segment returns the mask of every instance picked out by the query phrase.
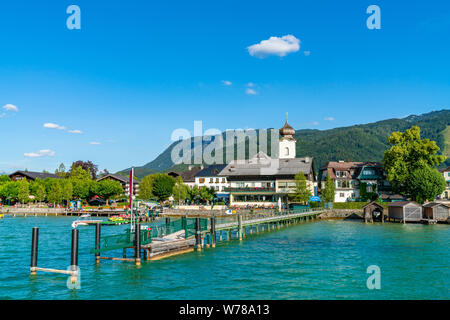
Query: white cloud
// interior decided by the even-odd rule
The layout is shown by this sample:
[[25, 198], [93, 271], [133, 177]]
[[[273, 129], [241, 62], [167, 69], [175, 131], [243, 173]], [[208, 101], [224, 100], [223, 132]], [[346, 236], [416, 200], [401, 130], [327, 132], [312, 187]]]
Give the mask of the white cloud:
[[255, 87], [255, 84], [252, 82], [250, 82], [246, 85], [249, 87]]
[[29, 157], [33, 158], [40, 157], [48, 156], [50, 157], [55, 155], [55, 152], [51, 150], [46, 149], [44, 150], [40, 150], [39, 152], [25, 153], [24, 154], [25, 157]]
[[336, 120], [332, 117], [327, 117], [325, 118], [324, 119], [324, 120], [328, 121], [332, 121]]
[[312, 125], [316, 126], [319, 125], [319, 122], [315, 121], [311, 123], [313, 124]]
[[226, 86], [231, 86], [232, 84], [232, 82], [227, 80], [222, 80], [222, 83]]
[[310, 51], [304, 51], [304, 55], [306, 56], [310, 56]]
[[80, 130], [70, 130], [67, 132], [74, 134], [82, 134], [82, 131]]
[[245, 94], [252, 95], [257, 95], [257, 92], [255, 90], [248, 88], [247, 88], [245, 92], [247, 93]]
[[7, 104], [2, 107], [2, 108], [7, 111], [19, 112], [18, 111], [18, 107], [14, 105], [10, 104]]
[[91, 145], [100, 145], [100, 143], [98, 142], [90, 142]]
[[282, 57], [287, 55], [287, 54], [299, 51], [300, 47], [300, 40], [292, 35], [285, 35], [280, 38], [278, 37], [271, 37], [267, 40], [264, 40], [257, 44], [252, 45], [247, 48], [250, 55], [255, 56], [259, 58], [264, 58], [271, 55], [276, 55]]
[[66, 130], [66, 127], [58, 125], [59, 124], [49, 123], [45, 123], [43, 126], [43, 127], [48, 128], [62, 130]]
[[6, 116], [6, 113], [1, 113], [0, 116], [0, 118], [2, 118]]

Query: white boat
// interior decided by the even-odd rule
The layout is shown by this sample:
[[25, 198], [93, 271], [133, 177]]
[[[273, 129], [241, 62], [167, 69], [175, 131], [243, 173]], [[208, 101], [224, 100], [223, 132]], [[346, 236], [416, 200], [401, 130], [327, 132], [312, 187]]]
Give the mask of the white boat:
[[84, 214], [79, 217], [81, 218], [88, 218], [92, 216], [89, 214]]

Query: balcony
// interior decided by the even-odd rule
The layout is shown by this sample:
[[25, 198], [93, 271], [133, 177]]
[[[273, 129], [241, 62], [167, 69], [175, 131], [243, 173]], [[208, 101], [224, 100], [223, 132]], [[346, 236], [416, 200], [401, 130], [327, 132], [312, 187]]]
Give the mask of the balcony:
[[225, 187], [224, 190], [225, 192], [240, 193], [238, 192], [247, 193], [259, 193], [264, 192], [268, 193], [272, 192], [272, 193], [276, 191], [275, 188], [271, 187]]

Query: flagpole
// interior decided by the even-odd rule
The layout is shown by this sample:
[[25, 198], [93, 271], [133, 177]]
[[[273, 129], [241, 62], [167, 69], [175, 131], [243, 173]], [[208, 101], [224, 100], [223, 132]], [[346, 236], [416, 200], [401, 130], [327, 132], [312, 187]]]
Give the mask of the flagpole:
[[133, 229], [134, 218], [133, 207], [133, 196], [134, 186], [133, 182], [134, 176], [134, 167], [132, 167], [130, 172], [129, 185], [129, 196], [130, 208], [131, 212], [130, 214], [131, 222], [130, 226], [131, 232]]

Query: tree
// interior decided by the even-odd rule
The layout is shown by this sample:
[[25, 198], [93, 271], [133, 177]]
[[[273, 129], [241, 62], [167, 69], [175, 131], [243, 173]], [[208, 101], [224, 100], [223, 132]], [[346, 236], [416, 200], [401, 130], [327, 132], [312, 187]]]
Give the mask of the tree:
[[157, 198], [160, 202], [167, 200], [172, 194], [173, 188], [175, 184], [175, 179], [167, 174], [159, 173], [157, 174], [156, 174], [153, 180], [153, 185], [152, 192]]
[[406, 184], [412, 198], [414, 200], [422, 204], [427, 200], [432, 201], [439, 195], [445, 191], [446, 187], [446, 183], [445, 179], [439, 171], [433, 168], [426, 166], [426, 167], [414, 170], [411, 174]]
[[153, 190], [153, 180], [155, 175], [149, 175], [145, 177], [144, 177], [140, 183], [139, 186], [139, 198], [143, 200], [149, 200], [155, 197], [152, 192]]
[[62, 162], [59, 166], [59, 168], [55, 170], [55, 174], [63, 178], [67, 178], [68, 174], [67, 172], [66, 174], [66, 169], [64, 164]]
[[25, 203], [29, 201], [29, 194], [30, 196], [29, 189], [29, 184], [27, 180], [25, 179], [23, 179], [18, 182], [19, 185], [18, 190], [18, 200], [23, 203]]
[[84, 180], [90, 180], [91, 178], [91, 177], [88, 170], [83, 169], [83, 167], [81, 166], [72, 167], [72, 168], [70, 172], [70, 177], [71, 179]]
[[419, 186], [414, 185], [410, 182], [412, 177], [413, 172], [420, 169], [433, 168], [446, 160], [446, 156], [436, 154], [440, 150], [435, 141], [420, 138], [420, 128], [416, 126], [411, 127], [404, 132], [394, 132], [388, 139], [388, 143], [391, 147], [384, 153], [383, 166], [386, 173], [387, 179], [391, 184], [395, 192], [415, 198], [416, 195], [414, 194]]
[[119, 181], [114, 181], [110, 179], [104, 179], [98, 183], [97, 194], [105, 199], [106, 203], [108, 203], [109, 198], [123, 193], [123, 189], [122, 186]]
[[0, 184], [3, 184], [7, 182], [11, 181], [8, 175], [0, 175]]
[[19, 187], [18, 183], [14, 181], [10, 181], [2, 185], [2, 187], [0, 190], [0, 196], [5, 200], [10, 199], [8, 200], [13, 200], [13, 201], [18, 199], [19, 190], [18, 186]]
[[72, 198], [73, 196], [73, 185], [71, 181], [69, 180], [63, 180], [62, 183], [62, 191], [63, 199], [66, 201], [67, 205]]
[[63, 191], [61, 185], [58, 181], [53, 181], [50, 191], [47, 196], [48, 202], [58, 204], [62, 202], [63, 195]]
[[173, 193], [174, 199], [179, 205], [180, 203], [180, 202], [185, 200], [187, 196], [187, 186], [184, 184], [182, 179], [181, 176], [178, 176], [178, 177], [175, 184], [173, 188]]
[[187, 188], [187, 196], [189, 199], [191, 203], [195, 201], [196, 198], [199, 198], [199, 187], [196, 185], [195, 185], [191, 188]]
[[206, 186], [202, 186], [199, 191], [199, 195], [201, 200], [205, 201], [208, 206], [213, 200], [216, 195], [215, 189], [211, 187], [212, 188], [207, 188]]
[[94, 164], [90, 161], [85, 161], [79, 160], [75, 162], [74, 162], [71, 167], [70, 174], [71, 176], [74, 169], [80, 167], [84, 170], [89, 173], [91, 179], [97, 179], [98, 166]]
[[73, 188], [73, 197], [83, 200], [88, 200], [92, 194], [95, 194], [96, 190], [95, 191], [96, 182], [92, 180], [88, 171], [84, 170], [80, 165], [76, 167], [72, 167], [69, 180], [71, 181]]
[[44, 185], [40, 184], [41, 185], [38, 185], [36, 189], [36, 193], [35, 195], [36, 199], [40, 202], [44, 201], [45, 199], [46, 194]]
[[296, 184], [294, 193], [290, 196], [292, 201], [295, 202], [303, 203], [307, 203], [311, 195], [311, 193], [308, 187], [307, 182], [305, 175], [301, 172], [299, 172], [294, 178], [295, 186]]
[[335, 196], [335, 185], [333, 181], [330, 177], [327, 177], [326, 181], [325, 186], [322, 192], [323, 202], [326, 203], [334, 202]]

